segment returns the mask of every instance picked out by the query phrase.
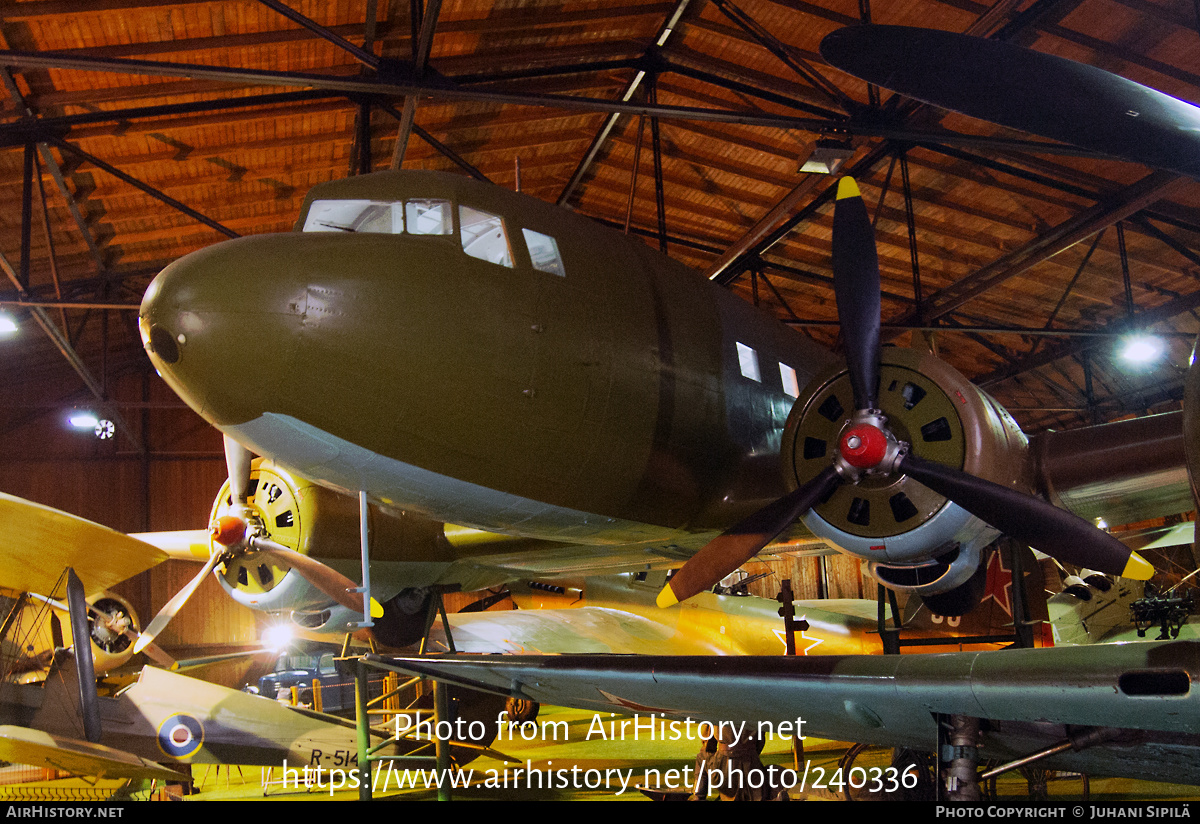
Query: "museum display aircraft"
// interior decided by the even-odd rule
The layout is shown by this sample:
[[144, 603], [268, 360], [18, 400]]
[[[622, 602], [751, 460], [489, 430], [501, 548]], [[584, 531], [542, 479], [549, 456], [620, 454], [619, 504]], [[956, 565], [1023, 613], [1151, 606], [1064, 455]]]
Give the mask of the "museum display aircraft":
[[[1193, 686], [1200, 677], [1200, 643], [1185, 636], [1178, 640], [923, 656], [846, 656], [721, 658], [677, 657], [532, 656], [391, 660], [395, 669], [525, 699], [603, 711], [653, 713], [669, 718], [756, 723], [804, 718], [806, 734], [894, 747], [937, 748], [940, 727], [950, 718], [975, 720], [981, 758], [1027, 762], [1036, 758], [1043, 766], [1095, 774], [1200, 783], [1200, 694]], [[1197, 109], [1087, 67], [1063, 69], [1062, 61], [1042, 55], [1025, 59], [1023, 50], [942, 33], [863, 27], [831, 35], [822, 51], [830, 61], [883, 86], [978, 116], [1195, 174]], [[1070, 587], [1053, 607], [1058, 615], [1095, 600], [1100, 611], [1123, 610], [1134, 594], [1123, 582], [1094, 590], [1115, 593], [1099, 599], [1082, 580]], [[906, 474], [915, 465], [907, 456], [890, 463], [893, 422], [858, 435], [874, 463]], [[874, 335], [867, 335], [862, 357], [850, 356], [856, 408], [867, 408], [873, 398]], [[1200, 447], [1195, 401], [1200, 400], [1200, 374], [1192, 369], [1185, 394], [1188, 463], [1195, 469]], [[817, 491], [838, 481], [823, 469], [774, 520], [780, 522], [820, 497]], [[719, 555], [743, 554], [760, 538], [740, 540], [738, 533], [766, 533], [763, 515], [730, 532]], [[1096, 626], [1072, 635], [1072, 641], [1111, 636], [1105, 621]], [[874, 306], [860, 314], [858, 326], [874, 327]], [[1076, 136], [1074, 122], [1096, 126]], [[869, 271], [855, 282], [873, 280]]]
[[[372, 506], [371, 594], [398, 613], [414, 591], [437, 583], [476, 589], [519, 578], [677, 565], [726, 528], [750, 515], [752, 539], [694, 578], [693, 595], [743, 563], [825, 493], [804, 522], [818, 537], [872, 562], [872, 571], [883, 583], [927, 597], [970, 591], [958, 613], [978, 598], [972, 581], [999, 529], [1065, 560], [1112, 574], [1150, 574], [1138, 556], [1091, 524], [1028, 493], [1050, 487], [1066, 500], [1066, 485], [1036, 470], [1023, 433], [997, 404], [930, 354], [886, 349], [877, 368], [878, 397], [860, 396], [845, 368], [809, 340], [641, 243], [534, 199], [450, 174], [386, 172], [322, 184], [310, 192], [295, 233], [242, 238], [207, 248], [168, 266], [147, 290], [139, 323], [153, 364], [184, 400], [227, 435], [232, 484], [213, 508], [217, 534], [205, 573], [220, 564], [225, 587], [245, 604], [268, 611], [291, 610], [303, 627], [341, 632], [356, 619], [353, 596], [331, 606], [338, 584], [316, 587], [280, 552], [291, 549], [336, 568], [342, 581], [360, 566], [354, 494], [364, 491]], [[1189, 508], [1178, 415], [1124, 424], [1115, 431], [1139, 445], [1134, 464], [1110, 459], [1081, 486], [1139, 479], [1142, 471], [1158, 470], [1166, 500], [1140, 499], [1139, 506], [1175, 513]], [[907, 449], [901, 472], [853, 466], [844, 456], [864, 425], [878, 432], [890, 462]], [[851, 231], [839, 261], [874, 252], [867, 229]], [[878, 299], [846, 327], [879, 333]], [[860, 360], [874, 363], [878, 345], [859, 343]], [[860, 198], [850, 190], [841, 202], [866, 215]], [[849, 286], [856, 296], [879, 292], [875, 282]], [[861, 482], [840, 482], [834, 459]], [[246, 449], [271, 459], [254, 468]], [[1110, 442], [1098, 430], [1087, 445]]]
[[[852, 180], [841, 181], [835, 212], [834, 267], [846, 362], [641, 243], [535, 199], [459, 176], [396, 170], [320, 184], [307, 197], [293, 233], [239, 238], [198, 251], [168, 266], [147, 289], [138, 320], [144, 344], [159, 374], [191, 407], [225, 434], [231, 481], [214, 510], [215, 535], [202, 576], [219, 566], [227, 590], [256, 609], [292, 612], [308, 628], [340, 632], [357, 623], [355, 541], [315, 543], [316, 521], [300, 522], [301, 487], [331, 491], [349, 502], [330, 506], [352, 514], [354, 495], [373, 505], [370, 594], [387, 607], [375, 630], [385, 639], [431, 584], [477, 588], [520, 577], [684, 565], [663, 593], [663, 604], [703, 592], [800, 519], [819, 539], [870, 562], [872, 574], [887, 586], [921, 596], [940, 614], [962, 614], [977, 600], [988, 547], [1002, 533], [1066, 562], [1116, 575], [1149, 578], [1150, 564], [1088, 521], [1100, 513], [1082, 490], [1134, 491], [1137, 519], [1192, 509], [1181, 454], [1181, 415], [1130, 422], [1073, 439], [1049, 432], [1036, 451], [1000, 405], [929, 353], [880, 347], [879, 275], [867, 212]], [[292, 477], [297, 506], [286, 505], [288, 486], [256, 477], [250, 452], [269, 458], [269, 472]], [[1109, 107], [1106, 73], [1087, 74], [1081, 97]], [[1025, 105], [1024, 89], [988, 93], [1011, 109]], [[1162, 132], [1157, 118], [1137, 118], [1154, 137]]]
[[[517, 610], [463, 611], [445, 616], [452, 628], [453, 652], [538, 654], [591, 653], [666, 655], [783, 655], [788, 649], [780, 598], [769, 599], [747, 594], [743, 579], [727, 578], [718, 586], [664, 610], [655, 601], [671, 570], [654, 570], [558, 581], [512, 582], [505, 591]], [[906, 610], [902, 628], [905, 640], [919, 638], [923, 651], [937, 652], [970, 649], [996, 649], [1015, 642], [1013, 621], [1041, 622], [1048, 619], [1043, 574], [1028, 550], [1022, 552], [1024, 603], [1029, 604], [1028, 616], [1015, 615], [1014, 579], [1005, 559], [995, 553], [987, 571], [986, 596], [977, 608], [961, 618], [933, 615], [927, 610]], [[794, 619], [802, 625], [792, 630], [795, 655], [872, 654], [884, 652], [880, 624], [892, 630], [900, 626], [887, 603], [882, 609], [876, 600], [844, 598], [793, 600]], [[440, 620], [434, 626], [427, 650], [449, 651]], [[1065, 628], [1079, 626], [1078, 614], [1065, 603], [1055, 616]], [[1128, 589], [1141, 591], [1132, 581]]]
[[[124, 632], [127, 623], [136, 632], [136, 614], [104, 589], [168, 558], [161, 550], [108, 528], [32, 502], [0, 494], [0, 530], [6, 537], [0, 569], [0, 588], [11, 595], [0, 635], [3, 669], [0, 675], [0, 758], [8, 762], [51, 767], [86, 776], [183, 781], [187, 777], [156, 762], [282, 766], [352, 767], [358, 752], [355, 726], [344, 719], [304, 710], [155, 667], [144, 667], [133, 684], [108, 697], [97, 690], [97, 676], [131, 659], [133, 637]], [[67, 631], [49, 631], [24, 620], [25, 602], [54, 608], [56, 593], [65, 588], [69, 620]], [[52, 634], [59, 645], [46, 656], [38, 655], [37, 638]], [[42, 615], [42, 624], [54, 623], [54, 615]], [[373, 731], [377, 743], [387, 736]], [[73, 639], [89, 638], [82, 647]]]

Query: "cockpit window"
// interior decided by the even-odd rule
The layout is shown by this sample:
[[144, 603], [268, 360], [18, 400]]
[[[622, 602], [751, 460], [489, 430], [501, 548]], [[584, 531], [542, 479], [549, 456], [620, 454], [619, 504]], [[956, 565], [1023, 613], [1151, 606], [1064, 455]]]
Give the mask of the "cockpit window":
[[444, 200], [425, 199], [407, 201], [405, 205], [408, 233], [423, 235], [450, 235], [453, 231], [451, 203]]
[[522, 229], [533, 267], [540, 271], [565, 277], [565, 271], [556, 241], [553, 237], [528, 229]]
[[407, 230], [408, 234], [431, 235], [451, 235], [453, 231], [451, 203], [445, 200], [421, 199], [404, 202], [389, 202], [365, 200], [314, 200], [302, 229], [307, 232], [334, 231], [365, 233], [403, 234]]
[[341, 231], [346, 232], [399, 234], [404, 232], [401, 204], [363, 200], [319, 200], [312, 203], [303, 228], [304, 231]]
[[460, 205], [459, 214], [462, 248], [470, 256], [508, 267], [513, 267], [512, 256], [505, 232], [502, 219], [498, 216]]

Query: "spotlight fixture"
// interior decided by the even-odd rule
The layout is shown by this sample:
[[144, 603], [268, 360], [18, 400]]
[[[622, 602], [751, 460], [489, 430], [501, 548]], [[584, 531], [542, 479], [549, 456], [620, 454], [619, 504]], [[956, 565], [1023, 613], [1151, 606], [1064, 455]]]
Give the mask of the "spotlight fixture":
[[95, 425], [94, 430], [96, 437], [102, 440], [107, 440], [112, 438], [115, 434], [115, 425], [113, 421], [105, 419], [99, 419]]
[[822, 138], [817, 140], [813, 148], [806, 158], [801, 159], [798, 171], [802, 173], [835, 174], [845, 161], [854, 155], [854, 149], [849, 140], [838, 140], [827, 138]]
[[69, 416], [68, 421], [73, 428], [82, 430], [95, 429], [98, 425], [100, 421], [96, 415], [90, 412], [74, 412]]
[[18, 326], [11, 316], [5, 313], [0, 313], [0, 338], [5, 338], [13, 336], [18, 332]]
[[276, 652], [282, 652], [288, 647], [294, 638], [294, 633], [291, 627], [285, 623], [278, 623], [272, 625], [264, 630], [261, 637], [261, 642], [264, 647]]
[[1162, 339], [1156, 336], [1142, 333], [1138, 333], [1127, 337], [1123, 339], [1120, 350], [1120, 357], [1128, 365], [1134, 367], [1142, 367], [1147, 366], [1157, 361], [1164, 355], [1166, 347]]

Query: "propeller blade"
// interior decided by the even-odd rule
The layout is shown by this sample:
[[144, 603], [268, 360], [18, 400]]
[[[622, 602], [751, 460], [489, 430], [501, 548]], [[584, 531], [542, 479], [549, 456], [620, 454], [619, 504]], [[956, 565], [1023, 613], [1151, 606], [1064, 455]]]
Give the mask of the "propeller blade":
[[[353, 592], [359, 586], [350, 579], [323, 563], [290, 548], [261, 537], [253, 536], [248, 541], [251, 547], [267, 556], [277, 563], [291, 567], [320, 591], [344, 607], [358, 612], [362, 611], [362, 599], [360, 594]], [[383, 607], [372, 597], [370, 604], [371, 618], [377, 618], [383, 616]]]
[[803, 486], [754, 513], [707, 544], [674, 575], [657, 597], [657, 606], [666, 608], [708, 589], [753, 557], [801, 515], [828, 495], [838, 484], [839, 476], [831, 465]]
[[248, 495], [253, 454], [247, 449], [228, 435], [223, 435], [224, 447], [231, 495], [234, 506], [239, 507], [244, 506]]
[[941, 31], [896, 26], [858, 25], [831, 32], [820, 44], [820, 53], [829, 64], [861, 79], [927, 103], [1001, 125], [1194, 177], [1200, 176], [1200, 108], [1098, 68], [1002, 42]]
[[1150, 564], [1115, 538], [1083, 519], [1038, 498], [968, 474], [941, 464], [924, 460], [910, 454], [900, 460], [899, 470], [1006, 534], [1061, 561], [1136, 580], [1148, 580], [1155, 572]]
[[143, 651], [162, 631], [176, 614], [183, 606], [209, 573], [214, 569], [219, 562], [223, 553], [214, 552], [209, 558], [200, 572], [165, 605], [141, 634], [134, 646], [133, 650], [135, 654]]
[[[128, 626], [120, 629], [112, 626], [114, 616], [99, 609], [89, 603], [87, 608], [89, 616], [96, 622], [102, 622], [109, 626], [110, 631], [117, 632], [128, 639], [131, 643], [136, 644], [139, 637], [132, 627]], [[155, 644], [149, 644], [141, 650], [152, 660], [161, 666], [170, 668], [176, 661]]]
[[832, 244], [832, 260], [836, 301], [856, 410], [876, 409], [878, 388], [881, 315], [881, 283], [873, 231], [866, 207], [855, 181], [849, 177], [843, 177], [838, 184], [834, 216]]

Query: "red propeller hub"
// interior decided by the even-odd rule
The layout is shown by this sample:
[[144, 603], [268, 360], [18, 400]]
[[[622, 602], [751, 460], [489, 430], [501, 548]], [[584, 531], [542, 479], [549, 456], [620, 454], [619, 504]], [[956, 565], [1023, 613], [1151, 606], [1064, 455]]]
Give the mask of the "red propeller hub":
[[849, 428], [843, 435], [840, 442], [840, 452], [843, 459], [849, 464], [859, 469], [867, 469], [875, 467], [884, 459], [888, 446], [888, 439], [882, 430], [870, 424], [862, 423]]
[[247, 527], [245, 521], [238, 517], [226, 515], [218, 518], [213, 522], [210, 528], [210, 534], [214, 541], [224, 546], [229, 547], [241, 541], [245, 535]]

